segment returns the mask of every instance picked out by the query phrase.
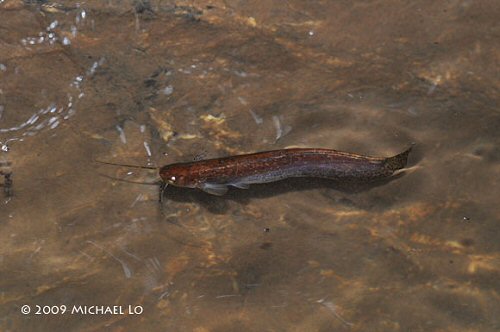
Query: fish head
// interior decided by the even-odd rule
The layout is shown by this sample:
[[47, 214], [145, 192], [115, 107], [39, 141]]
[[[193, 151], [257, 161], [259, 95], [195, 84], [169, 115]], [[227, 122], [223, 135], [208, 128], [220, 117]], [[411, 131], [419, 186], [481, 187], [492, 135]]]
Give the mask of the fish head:
[[173, 164], [164, 166], [160, 170], [160, 176], [165, 183], [179, 187], [184, 187], [193, 188], [197, 186], [193, 178], [189, 165], [183, 164]]

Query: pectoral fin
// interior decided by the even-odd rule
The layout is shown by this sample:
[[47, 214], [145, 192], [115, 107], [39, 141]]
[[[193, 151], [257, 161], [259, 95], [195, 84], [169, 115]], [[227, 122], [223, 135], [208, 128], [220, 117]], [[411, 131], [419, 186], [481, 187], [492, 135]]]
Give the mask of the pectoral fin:
[[201, 185], [200, 189], [207, 193], [214, 195], [221, 196], [227, 193], [228, 189], [227, 185], [225, 184], [203, 183], [205, 184]]

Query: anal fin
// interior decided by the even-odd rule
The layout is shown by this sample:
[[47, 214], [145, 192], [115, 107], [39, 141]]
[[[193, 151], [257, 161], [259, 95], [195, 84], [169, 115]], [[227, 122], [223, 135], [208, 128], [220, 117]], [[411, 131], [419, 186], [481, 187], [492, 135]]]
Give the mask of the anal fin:
[[229, 183], [229, 185], [230, 185], [237, 188], [242, 189], [249, 189], [249, 184], [244, 182], [236, 182], [234, 183]]

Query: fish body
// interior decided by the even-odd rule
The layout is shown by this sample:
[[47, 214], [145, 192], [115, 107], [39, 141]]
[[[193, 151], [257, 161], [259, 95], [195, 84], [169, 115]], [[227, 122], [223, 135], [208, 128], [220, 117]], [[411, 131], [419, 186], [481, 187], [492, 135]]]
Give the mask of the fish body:
[[351, 181], [371, 181], [391, 176], [396, 171], [402, 169], [406, 166], [411, 147], [405, 151], [390, 158], [378, 157], [371, 157], [329, 149], [305, 148], [299, 148], [276, 150], [182, 163], [177, 163], [164, 166], [160, 169], [160, 176], [166, 183], [180, 187], [197, 188], [214, 195], [222, 195], [226, 193], [229, 186], [246, 189], [252, 184], [268, 183], [295, 177], [311, 177], [331, 179], [344, 182]]

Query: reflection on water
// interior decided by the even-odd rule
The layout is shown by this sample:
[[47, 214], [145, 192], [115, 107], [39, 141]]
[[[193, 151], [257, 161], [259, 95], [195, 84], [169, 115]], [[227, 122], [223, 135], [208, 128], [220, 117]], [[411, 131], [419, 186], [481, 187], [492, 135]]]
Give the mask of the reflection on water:
[[[61, 2], [0, 0], [0, 171], [2, 187], [12, 179], [12, 191], [0, 201], [0, 325], [5, 331], [52, 330], [64, 326], [71, 330], [266, 331], [492, 331], [498, 329], [500, 259], [498, 230], [499, 154], [498, 78], [495, 71], [499, 48], [494, 28], [500, 10], [494, 1], [472, 2], [392, 3], [269, 1], [246, 2], [204, 1]], [[407, 172], [387, 182], [351, 188], [320, 180], [299, 179], [232, 190], [224, 197], [214, 197], [195, 190], [167, 187], [160, 207], [156, 171], [98, 165], [94, 160], [150, 166], [295, 146], [332, 148], [375, 156], [390, 156], [403, 150], [411, 142], [416, 142]], [[36, 306], [57, 306], [123, 306], [124, 314], [59, 313], [35, 315]], [[144, 309], [135, 316], [127, 311], [129, 305]], [[33, 310], [28, 315], [20, 312], [26, 303]]]

